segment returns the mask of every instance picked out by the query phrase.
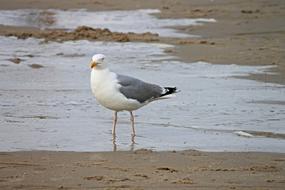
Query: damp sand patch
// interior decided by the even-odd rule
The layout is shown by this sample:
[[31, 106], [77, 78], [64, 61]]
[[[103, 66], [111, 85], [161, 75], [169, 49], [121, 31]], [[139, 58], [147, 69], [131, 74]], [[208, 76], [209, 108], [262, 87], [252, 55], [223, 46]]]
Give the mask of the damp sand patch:
[[45, 67], [43, 65], [37, 64], [29, 64], [28, 66], [31, 68], [35, 69], [39, 69]]

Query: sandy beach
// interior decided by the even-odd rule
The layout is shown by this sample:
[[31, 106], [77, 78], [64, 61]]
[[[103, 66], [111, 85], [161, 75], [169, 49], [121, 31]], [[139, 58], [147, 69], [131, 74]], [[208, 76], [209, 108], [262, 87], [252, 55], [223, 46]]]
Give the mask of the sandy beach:
[[1, 158], [0, 165], [1, 169], [0, 178], [0, 185], [1, 189], [279, 189], [283, 189], [285, 181], [284, 174], [285, 163], [284, 154], [265, 153], [208, 153], [195, 151], [169, 152], [154, 152], [142, 149], [131, 152], [107, 152], [87, 153], [65, 152], [27, 152], [1, 153]]
[[[150, 150], [140, 149], [133, 151], [101, 152], [78, 152], [34, 151], [0, 152], [0, 189], [202, 189], [284, 189], [285, 183], [285, 153], [247, 152], [202, 152], [193, 150], [156, 152]], [[198, 38], [181, 38], [162, 37], [152, 33], [139, 34], [114, 32], [107, 30], [82, 27], [70, 32], [58, 29], [42, 30], [38, 28], [0, 25], [0, 36], [15, 36], [22, 39], [31, 37], [53, 41], [64, 41], [86, 39], [93, 41], [137, 42], [154, 42], [175, 45], [165, 53], [173, 55], [186, 62], [205, 61], [215, 64], [260, 65], [277, 65], [267, 73], [259, 73], [239, 77], [251, 79], [268, 83], [285, 84], [285, 58], [284, 54], [285, 42], [285, 27], [284, 23], [285, 9], [285, 0], [255, 0], [251, 1], [243, 0], [190, 0], [173, 0], [123, 0], [119, 2], [115, 0], [63, 0], [59, 1], [53, 0], [44, 1], [26, 0], [0, 0], [1, 10], [32, 9], [86, 9], [90, 11], [146, 9], [158, 9], [162, 12], [154, 14], [159, 18], [215, 18], [218, 22], [194, 26], [176, 27], [180, 31], [202, 36]], [[13, 59], [13, 63], [22, 61]], [[30, 66], [39, 68], [38, 64]], [[284, 101], [276, 104], [284, 105]], [[53, 22], [52, 19], [46, 22]]]

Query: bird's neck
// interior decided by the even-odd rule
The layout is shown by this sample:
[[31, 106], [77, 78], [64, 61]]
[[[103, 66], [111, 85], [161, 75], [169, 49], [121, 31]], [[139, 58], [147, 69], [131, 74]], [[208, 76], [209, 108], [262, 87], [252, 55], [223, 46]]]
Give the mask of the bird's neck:
[[100, 66], [95, 67], [97, 68], [92, 68], [92, 71], [90, 72], [97, 72], [106, 73], [110, 72], [109, 68]]
[[91, 85], [93, 93], [96, 93], [97, 90], [105, 86], [104, 84], [109, 81], [117, 80], [116, 79], [116, 74], [112, 72], [107, 68], [103, 69], [97, 69], [93, 68], [91, 72]]
[[103, 77], [103, 78], [109, 76], [112, 72], [107, 68], [99, 68], [95, 67], [97, 68], [93, 68], [91, 72], [91, 77], [96, 80]]

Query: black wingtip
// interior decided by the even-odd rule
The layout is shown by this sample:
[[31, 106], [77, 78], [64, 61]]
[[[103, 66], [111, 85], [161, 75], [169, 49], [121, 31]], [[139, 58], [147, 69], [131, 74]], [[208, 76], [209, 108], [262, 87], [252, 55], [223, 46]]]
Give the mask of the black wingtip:
[[161, 97], [164, 96], [169, 95], [175, 93], [177, 93], [178, 92], [176, 87], [164, 87], [165, 91], [166, 89], [165, 93], [162, 94]]

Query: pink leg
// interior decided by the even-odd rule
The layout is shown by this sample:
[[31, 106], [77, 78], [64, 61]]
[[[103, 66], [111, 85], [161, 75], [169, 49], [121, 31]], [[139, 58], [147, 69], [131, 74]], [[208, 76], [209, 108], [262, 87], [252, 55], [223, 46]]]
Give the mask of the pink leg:
[[112, 133], [114, 137], [116, 133], [115, 131], [117, 130], [115, 130], [117, 122], [117, 111], [114, 112], [113, 121], [113, 126]]
[[134, 117], [132, 111], [130, 111], [130, 113], [131, 119], [130, 117], [132, 128], [132, 136], [135, 136], [135, 132], [134, 121]]

